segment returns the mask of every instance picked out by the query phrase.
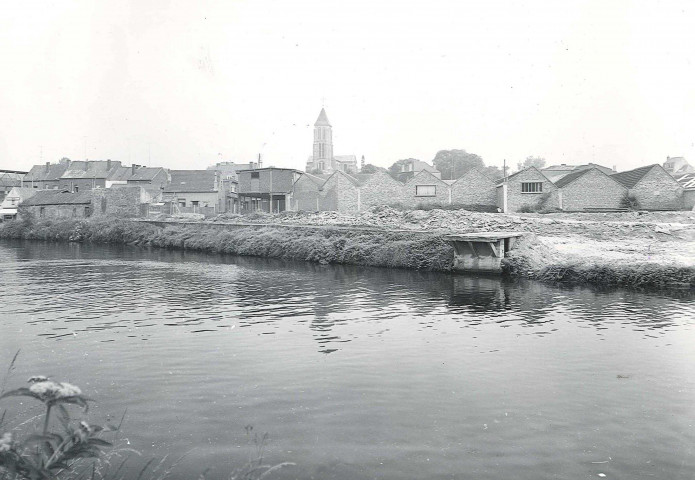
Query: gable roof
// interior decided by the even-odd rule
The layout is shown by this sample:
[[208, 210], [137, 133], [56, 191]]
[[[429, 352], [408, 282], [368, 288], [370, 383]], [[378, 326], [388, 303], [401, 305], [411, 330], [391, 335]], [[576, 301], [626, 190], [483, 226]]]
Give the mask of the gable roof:
[[506, 179], [504, 178], [497, 180], [497, 186], [501, 185], [506, 181], [524, 172], [531, 170], [535, 171], [549, 182], [553, 183], [548, 176], [545, 175], [542, 171], [537, 168], [533, 166], [531, 166], [507, 176]]
[[213, 170], [170, 170], [171, 182], [164, 187], [164, 192], [168, 193], [189, 192], [218, 192], [216, 183], [217, 175], [217, 171]]
[[127, 181], [132, 175], [132, 168], [130, 167], [119, 166], [112, 169], [108, 174], [107, 179], [111, 181]]
[[[482, 176], [487, 179], [492, 183], [497, 183], [497, 181], [491, 178], [486, 172], [481, 169], [476, 167], [472, 167], [465, 171], [461, 176], [453, 180], [448, 184], [452, 185], [469, 175], [469, 174], [476, 173]], [[444, 180], [445, 183], [450, 181]]]
[[429, 170], [425, 170], [423, 169], [415, 174], [415, 175], [405, 182], [406, 185], [414, 182], [422, 177], [430, 177], [435, 181], [445, 185], [448, 186], [443, 180], [439, 178], [431, 172]]
[[60, 178], [67, 179], [80, 179], [84, 178], [89, 179], [94, 178], [105, 179], [109, 178], [109, 175], [121, 168], [121, 161], [89, 161], [75, 161], [71, 162], [63, 174]]
[[336, 170], [328, 177], [324, 183], [324, 185], [329, 181], [336, 175], [340, 175], [344, 176], [347, 180], [355, 186], [359, 188], [360, 184], [358, 180], [352, 176], [346, 173], [341, 170]]
[[46, 181], [59, 180], [67, 168], [67, 163], [56, 163], [58, 164], [40, 165], [34, 165], [26, 176], [24, 177], [23, 181]]
[[331, 126], [324, 108], [322, 108], [320, 113], [315, 123], [315, 126]]
[[557, 187], [561, 188], [565, 186], [583, 176], [593, 169], [582, 169], [580, 170], [575, 170], [568, 174], [563, 176], [554, 182]]
[[135, 173], [131, 175], [128, 179], [128, 181], [151, 181], [162, 171], [167, 172], [163, 167], [139, 167], [141, 168], [136, 168]]
[[64, 205], [91, 204], [92, 195], [90, 191], [77, 193], [63, 192], [55, 190], [39, 190], [34, 195], [22, 202], [22, 205], [31, 206]]
[[294, 183], [296, 184], [300, 179], [304, 178], [310, 181], [320, 187], [324, 184], [328, 177], [326, 178], [322, 178], [316, 175], [315, 175], [305, 172], [300, 175]]
[[613, 174], [611, 177], [628, 188], [632, 188], [650, 171], [654, 168], [660, 166], [656, 164], [646, 166], [623, 172]]

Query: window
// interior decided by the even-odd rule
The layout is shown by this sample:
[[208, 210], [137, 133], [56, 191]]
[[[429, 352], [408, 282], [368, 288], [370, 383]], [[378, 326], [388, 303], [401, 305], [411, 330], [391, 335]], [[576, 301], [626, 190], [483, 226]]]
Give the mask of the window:
[[87, 217], [91, 216], [91, 210], [90, 206], [85, 206], [84, 209], [84, 216]]
[[45, 215], [45, 207], [41, 206], [43, 207], [40, 207], [40, 217], [44, 217]]
[[79, 192], [79, 188], [80, 187], [76, 186], [74, 188], [74, 193], [78, 193]]
[[542, 182], [522, 182], [521, 185], [521, 189], [522, 193], [542, 193]]
[[258, 172], [251, 172], [251, 179], [259, 179], [260, 177], [260, 173]]
[[184, 199], [179, 199], [178, 201], [179, 207], [181, 207], [185, 208], [186, 206], [186, 200]]
[[416, 185], [416, 189], [415, 196], [436, 196], [436, 186], [434, 185]]
[[199, 205], [199, 201], [191, 201], [191, 206], [196, 207], [200, 206]]

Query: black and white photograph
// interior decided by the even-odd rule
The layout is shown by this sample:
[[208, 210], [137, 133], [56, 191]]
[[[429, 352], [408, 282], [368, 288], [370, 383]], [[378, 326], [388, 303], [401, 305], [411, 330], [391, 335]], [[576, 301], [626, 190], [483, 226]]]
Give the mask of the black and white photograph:
[[0, 480], [576, 480], [692, 480], [695, 476], [695, 3], [687, 0], [405, 0], [101, 0], [5, 0], [0, 12]]

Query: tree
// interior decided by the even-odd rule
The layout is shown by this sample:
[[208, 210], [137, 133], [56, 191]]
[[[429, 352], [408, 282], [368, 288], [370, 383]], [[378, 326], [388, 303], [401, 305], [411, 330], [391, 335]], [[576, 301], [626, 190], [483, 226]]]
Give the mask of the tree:
[[372, 174], [377, 172], [378, 171], [383, 171], [387, 170], [382, 167], [379, 167], [372, 164], [367, 164], [362, 166], [360, 173], [367, 174]]
[[504, 173], [500, 167], [494, 166], [487, 166], [483, 169], [485, 173], [485, 174], [493, 180], [498, 180], [504, 178]]
[[402, 167], [403, 165], [412, 161], [420, 161], [411, 157], [407, 159], [403, 159], [399, 160], [394, 163], [388, 168], [388, 172], [390, 176], [397, 180], [399, 175], [402, 171]]
[[437, 153], [432, 163], [442, 174], [442, 179], [455, 179], [460, 177], [465, 173], [472, 168], [484, 168], [484, 163], [482, 158], [476, 154], [469, 153], [464, 150], [452, 149], [454, 150], [442, 150]]
[[517, 163], [517, 167], [518, 171], [520, 171], [526, 168], [533, 167], [531, 166], [541, 169], [545, 166], [546, 162], [545, 158], [539, 157], [529, 156], [522, 162]]

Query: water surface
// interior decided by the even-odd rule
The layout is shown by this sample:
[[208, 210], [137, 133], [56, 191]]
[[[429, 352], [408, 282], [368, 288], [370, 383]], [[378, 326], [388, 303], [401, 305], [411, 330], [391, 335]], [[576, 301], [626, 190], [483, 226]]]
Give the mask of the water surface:
[[[274, 478], [359, 479], [431, 478], [522, 479], [557, 478], [646, 478], [691, 479], [695, 470], [695, 346], [693, 298], [621, 291], [597, 292], [585, 288], [562, 289], [529, 282], [506, 283], [497, 279], [385, 269], [331, 266], [135, 248], [3, 241], [0, 246], [0, 365], [3, 370], [20, 347], [19, 363], [7, 384], [18, 387], [29, 375], [44, 374], [79, 385], [97, 403], [88, 415], [93, 422], [117, 421], [128, 407], [121, 438], [145, 457], [187, 454], [171, 478], [193, 478], [210, 466], [209, 478], [220, 479], [251, 454], [243, 428], [271, 434], [265, 457], [270, 462], [292, 461], [298, 465], [279, 472]], [[40, 412], [34, 403], [3, 400], [2, 406], [26, 416]]]

